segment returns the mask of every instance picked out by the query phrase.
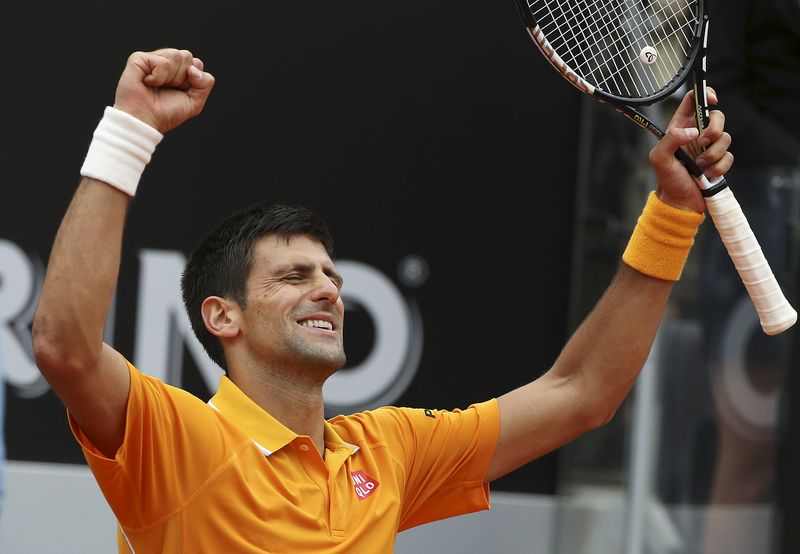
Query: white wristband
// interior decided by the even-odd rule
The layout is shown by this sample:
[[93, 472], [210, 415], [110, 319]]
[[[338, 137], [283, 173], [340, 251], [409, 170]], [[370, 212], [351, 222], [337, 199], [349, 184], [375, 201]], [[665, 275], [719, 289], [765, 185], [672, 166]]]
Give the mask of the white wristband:
[[81, 171], [81, 175], [102, 181], [134, 197], [141, 176], [155, 149], [164, 136], [154, 128], [126, 112], [110, 107], [106, 107], [104, 115], [96, 129]]

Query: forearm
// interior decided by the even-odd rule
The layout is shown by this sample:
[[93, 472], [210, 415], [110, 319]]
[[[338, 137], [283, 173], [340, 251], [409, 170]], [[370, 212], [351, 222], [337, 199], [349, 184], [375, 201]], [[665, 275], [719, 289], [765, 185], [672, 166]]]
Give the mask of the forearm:
[[623, 263], [613, 281], [593, 310], [580, 326], [566, 346], [550, 371], [555, 378], [578, 386], [578, 395], [592, 427], [604, 424], [611, 418], [633, 385], [647, 357], [664, 311], [673, 282], [645, 276]]
[[576, 388], [576, 394], [585, 400], [585, 407], [592, 426], [603, 424], [612, 416], [630, 389], [646, 359], [665, 307], [673, 282], [679, 278], [703, 215], [692, 210], [680, 209], [658, 200], [657, 195], [651, 194], [623, 255], [624, 262], [606, 292], [567, 345], [551, 371], [558, 382], [568, 382]]
[[87, 361], [98, 355], [102, 347], [103, 330], [118, 275], [124, 222], [130, 197], [118, 190], [94, 179], [84, 178], [78, 188], [57, 233], [52, 250], [33, 328], [34, 340], [40, 365], [51, 365], [57, 359], [66, 366], [85, 365]]

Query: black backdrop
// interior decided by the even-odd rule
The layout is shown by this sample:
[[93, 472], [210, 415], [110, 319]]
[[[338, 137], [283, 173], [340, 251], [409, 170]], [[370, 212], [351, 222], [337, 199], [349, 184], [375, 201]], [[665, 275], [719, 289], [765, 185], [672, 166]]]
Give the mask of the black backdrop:
[[[424, 320], [424, 348], [416, 378], [397, 404], [442, 408], [460, 407], [498, 395], [539, 375], [554, 361], [566, 337], [567, 292], [573, 211], [578, 93], [574, 94], [534, 51], [511, 2], [320, 2], [198, 3], [3, 3], [2, 20], [3, 171], [0, 183], [0, 238], [14, 242], [30, 255], [45, 260], [60, 219], [73, 192], [89, 139], [104, 106], [112, 103], [116, 80], [130, 51], [172, 46], [192, 49], [218, 81], [204, 114], [167, 135], [147, 170], [129, 217], [118, 297], [115, 347], [132, 355], [138, 272], [137, 252], [144, 247], [188, 252], [202, 233], [227, 212], [249, 202], [269, 197], [306, 202], [319, 210], [334, 230], [339, 258], [368, 261], [396, 282], [397, 262], [409, 253], [423, 257], [431, 267], [428, 282], [411, 292]], [[82, 456], [69, 435], [62, 409], [52, 393], [31, 400], [8, 388], [6, 432], [9, 459], [82, 463]], [[555, 490], [555, 456], [551, 454], [497, 483], [497, 489], [538, 492]], [[206, 395], [188, 372], [186, 387]]]

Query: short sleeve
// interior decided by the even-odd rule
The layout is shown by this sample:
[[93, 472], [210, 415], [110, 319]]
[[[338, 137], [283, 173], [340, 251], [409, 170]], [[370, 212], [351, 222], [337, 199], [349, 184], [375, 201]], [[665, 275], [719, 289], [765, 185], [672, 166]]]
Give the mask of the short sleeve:
[[398, 529], [402, 531], [422, 524], [458, 515], [489, 509], [489, 485], [483, 479], [495, 452], [499, 430], [499, 410], [495, 399], [483, 403], [472, 405], [468, 409], [448, 411], [402, 408], [382, 408], [373, 412], [379, 419], [386, 444], [393, 450], [395, 458], [405, 472], [403, 502]]
[[70, 426], [104, 495], [120, 523], [127, 528], [141, 529], [180, 509], [189, 497], [208, 480], [216, 468], [233, 454], [220, 432], [220, 423], [215, 411], [193, 395], [141, 373], [128, 363], [131, 379], [123, 443], [113, 459], [104, 456], [89, 440], [69, 414]]

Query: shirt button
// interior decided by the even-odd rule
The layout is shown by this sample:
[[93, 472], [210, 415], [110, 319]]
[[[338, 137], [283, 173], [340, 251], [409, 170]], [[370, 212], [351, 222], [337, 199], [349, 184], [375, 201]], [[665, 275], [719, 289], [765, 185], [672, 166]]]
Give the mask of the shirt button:
[[305, 452], [309, 450], [309, 446], [306, 444], [300, 444], [299, 446], [300, 450]]

